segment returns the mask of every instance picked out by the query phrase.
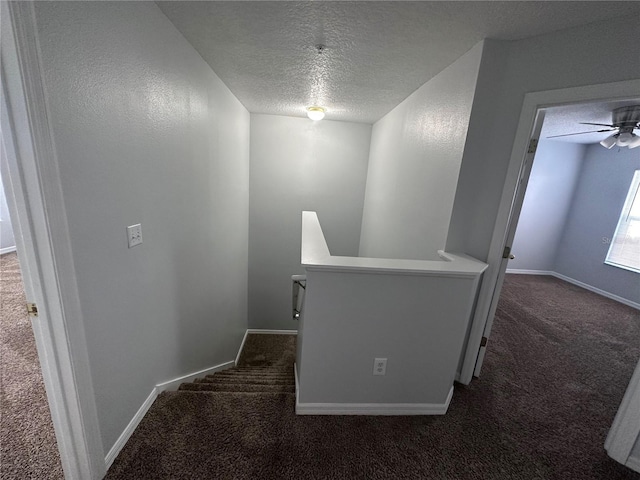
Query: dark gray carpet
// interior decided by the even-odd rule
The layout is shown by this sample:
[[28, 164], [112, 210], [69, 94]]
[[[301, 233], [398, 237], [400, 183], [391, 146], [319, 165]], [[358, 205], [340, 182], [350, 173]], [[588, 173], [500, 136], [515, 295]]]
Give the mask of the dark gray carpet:
[[238, 392], [254, 393], [258, 392], [271, 393], [295, 393], [295, 380], [293, 366], [296, 344], [296, 337], [292, 335], [251, 334], [247, 338], [238, 362], [238, 366], [206, 376], [189, 383], [184, 383], [179, 387], [179, 391], [204, 392]]
[[[562, 282], [548, 277], [510, 276], [505, 285], [482, 375], [469, 386], [457, 385], [449, 412], [441, 417], [295, 416], [293, 393], [198, 392], [194, 391], [164, 392], [156, 401], [111, 468], [107, 479], [503, 479], [544, 480], [639, 479], [639, 475], [608, 458], [602, 445], [640, 353], [640, 312]], [[252, 351], [250, 359], [264, 354], [263, 363], [274, 363], [266, 337], [262, 339], [264, 352]]]
[[263, 334], [249, 334], [246, 339], [238, 363], [238, 367], [251, 367], [292, 368], [295, 361], [296, 351], [296, 337], [291, 335]]
[[0, 479], [63, 479], [63, 474], [35, 345], [35, 341], [29, 317], [26, 312], [26, 301], [16, 252], [0, 256]]

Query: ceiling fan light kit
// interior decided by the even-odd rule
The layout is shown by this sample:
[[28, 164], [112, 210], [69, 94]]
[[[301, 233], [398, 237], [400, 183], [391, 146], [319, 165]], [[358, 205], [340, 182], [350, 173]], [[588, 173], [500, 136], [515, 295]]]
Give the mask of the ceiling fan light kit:
[[631, 131], [627, 130], [620, 133], [613, 134], [599, 143], [606, 148], [610, 149], [614, 146], [622, 147], [635, 148], [640, 146], [640, 136], [636, 135]]
[[575, 134], [556, 135], [547, 138], [563, 137], [568, 136], [613, 131], [617, 131], [600, 142], [603, 147], [610, 149], [616, 146], [620, 147], [635, 148], [640, 146], [640, 136], [634, 133], [634, 130], [640, 130], [640, 105], [633, 105], [618, 108], [613, 110], [612, 115], [612, 124], [605, 124], [586, 122], [582, 122], [583, 125], [592, 125], [608, 127], [610, 128], [594, 131], [573, 133]]
[[615, 136], [609, 136], [600, 142], [600, 144], [604, 147], [608, 149], [610, 149], [616, 144], [616, 140]]

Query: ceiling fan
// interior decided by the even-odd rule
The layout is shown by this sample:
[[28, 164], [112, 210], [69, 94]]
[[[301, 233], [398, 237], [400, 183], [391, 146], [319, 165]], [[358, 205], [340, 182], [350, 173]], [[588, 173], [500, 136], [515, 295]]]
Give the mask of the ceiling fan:
[[634, 105], [617, 108], [612, 111], [612, 124], [606, 124], [586, 122], [582, 122], [579, 124], [609, 127], [609, 128], [593, 131], [551, 136], [546, 138], [553, 138], [584, 134], [617, 131], [599, 143], [606, 148], [610, 149], [614, 146], [633, 148], [640, 147], [640, 136], [634, 133], [634, 130], [640, 130], [640, 105]]

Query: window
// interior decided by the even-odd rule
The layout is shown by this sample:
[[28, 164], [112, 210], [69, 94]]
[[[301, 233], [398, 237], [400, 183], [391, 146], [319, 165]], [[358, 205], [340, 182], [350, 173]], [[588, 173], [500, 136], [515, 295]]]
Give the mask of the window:
[[606, 258], [605, 263], [610, 265], [640, 273], [640, 170], [636, 170], [614, 235]]

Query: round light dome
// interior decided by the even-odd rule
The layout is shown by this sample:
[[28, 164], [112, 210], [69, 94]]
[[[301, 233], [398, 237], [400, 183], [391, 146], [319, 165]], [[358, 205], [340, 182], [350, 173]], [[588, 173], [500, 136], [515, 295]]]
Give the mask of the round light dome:
[[307, 115], [309, 119], [316, 121], [321, 120], [324, 118], [325, 114], [325, 109], [322, 107], [315, 106], [311, 106], [307, 108]]
[[633, 140], [634, 139], [634, 135], [628, 132], [624, 132], [619, 135], [616, 142], [618, 146], [626, 146], [630, 144]]

